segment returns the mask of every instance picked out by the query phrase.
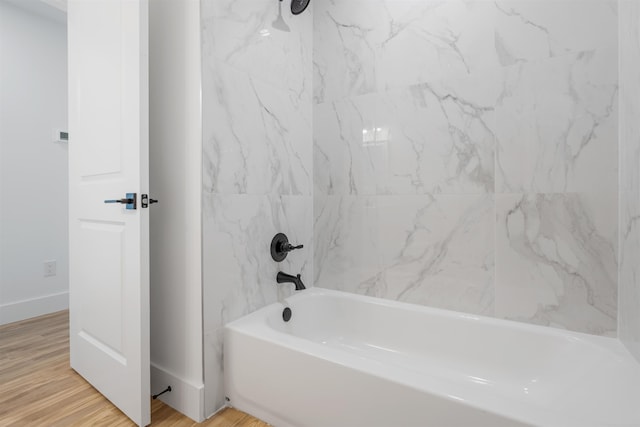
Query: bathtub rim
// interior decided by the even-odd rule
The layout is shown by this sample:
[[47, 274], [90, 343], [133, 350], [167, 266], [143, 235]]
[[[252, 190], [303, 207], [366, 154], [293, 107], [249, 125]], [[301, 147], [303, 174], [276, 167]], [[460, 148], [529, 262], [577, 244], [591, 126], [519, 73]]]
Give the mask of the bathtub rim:
[[[394, 372], [403, 372], [402, 368], [384, 366], [384, 370], [379, 367], [384, 364], [371, 359], [362, 358], [343, 350], [325, 346], [318, 342], [275, 329], [266, 321], [270, 317], [279, 317], [283, 308], [288, 307], [297, 300], [323, 296], [342, 298], [376, 305], [466, 321], [478, 321], [489, 327], [509, 328], [529, 333], [545, 335], [605, 350], [625, 362], [630, 361], [640, 367], [626, 347], [617, 338], [597, 336], [583, 333], [479, 315], [466, 313], [361, 295], [314, 287], [295, 294], [283, 300], [269, 305], [227, 324], [224, 328], [225, 342], [229, 333], [240, 334], [270, 345], [277, 345], [308, 356], [324, 360], [380, 378], [400, 384], [453, 401], [457, 401], [481, 411], [487, 411], [529, 425], [572, 425], [590, 426], [603, 425], [590, 423], [589, 414], [568, 414], [555, 407], [542, 410], [538, 407], [518, 399], [506, 399], [498, 394], [489, 393], [478, 398], [458, 397], [467, 395], [467, 391], [440, 380], [430, 382], [430, 387], [421, 382], [407, 381], [405, 376], [395, 377]], [[611, 423], [607, 425], [631, 427], [637, 424], [626, 422]]]
[[618, 337], [596, 335], [583, 332], [573, 331], [552, 326], [541, 325], [526, 323], [514, 320], [464, 312], [387, 299], [366, 295], [357, 294], [320, 287], [311, 287], [291, 295], [283, 300], [272, 303], [227, 323], [224, 327], [236, 328], [244, 323], [253, 321], [276, 308], [280, 310], [290, 306], [292, 300], [311, 298], [315, 296], [333, 296], [350, 300], [361, 301], [374, 305], [431, 314], [446, 318], [462, 319], [468, 321], [482, 322], [487, 325], [502, 328], [507, 327], [531, 333], [553, 336], [557, 338], [570, 338], [571, 340], [604, 347], [617, 353], [624, 357], [633, 356]]

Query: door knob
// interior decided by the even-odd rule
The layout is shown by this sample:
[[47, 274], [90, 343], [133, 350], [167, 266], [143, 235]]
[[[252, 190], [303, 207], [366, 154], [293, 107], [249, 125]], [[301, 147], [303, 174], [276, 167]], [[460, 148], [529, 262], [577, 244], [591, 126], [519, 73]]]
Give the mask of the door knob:
[[126, 198], [105, 200], [104, 201], [105, 204], [117, 203], [121, 204], [125, 204], [127, 210], [135, 210], [137, 207], [137, 200], [136, 193], [126, 193]]

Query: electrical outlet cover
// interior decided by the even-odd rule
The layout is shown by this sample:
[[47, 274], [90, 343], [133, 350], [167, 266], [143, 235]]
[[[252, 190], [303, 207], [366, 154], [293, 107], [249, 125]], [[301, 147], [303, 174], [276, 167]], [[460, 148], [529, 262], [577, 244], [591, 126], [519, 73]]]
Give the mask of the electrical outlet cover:
[[54, 260], [50, 261], [45, 261], [44, 264], [44, 276], [47, 277], [55, 276], [56, 274], [56, 262], [57, 261]]

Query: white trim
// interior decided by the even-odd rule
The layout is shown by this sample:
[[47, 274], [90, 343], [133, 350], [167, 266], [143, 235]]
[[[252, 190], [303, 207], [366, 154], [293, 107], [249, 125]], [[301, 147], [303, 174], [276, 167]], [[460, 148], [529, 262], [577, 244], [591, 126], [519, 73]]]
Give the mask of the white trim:
[[67, 291], [55, 294], [47, 295], [34, 298], [0, 305], [0, 325], [11, 323], [51, 313], [68, 309], [69, 305], [69, 296]]
[[204, 422], [204, 384], [194, 384], [180, 378], [155, 364], [151, 363], [151, 392], [154, 394], [159, 393], [164, 390], [167, 386], [171, 386], [172, 390], [162, 395], [158, 399], [197, 422]]

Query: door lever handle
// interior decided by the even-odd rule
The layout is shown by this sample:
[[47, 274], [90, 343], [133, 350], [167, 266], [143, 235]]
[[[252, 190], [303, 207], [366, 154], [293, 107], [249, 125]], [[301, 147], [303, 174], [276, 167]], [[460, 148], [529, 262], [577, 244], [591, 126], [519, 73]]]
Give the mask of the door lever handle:
[[134, 199], [130, 198], [125, 198], [127, 199], [119, 199], [109, 200], [105, 200], [104, 203], [115, 203], [126, 204], [130, 204], [134, 203]]
[[137, 207], [137, 197], [136, 193], [126, 193], [126, 197], [121, 199], [116, 199], [104, 200], [105, 205], [106, 204], [110, 204], [117, 203], [126, 205], [126, 209], [129, 210], [135, 210]]

